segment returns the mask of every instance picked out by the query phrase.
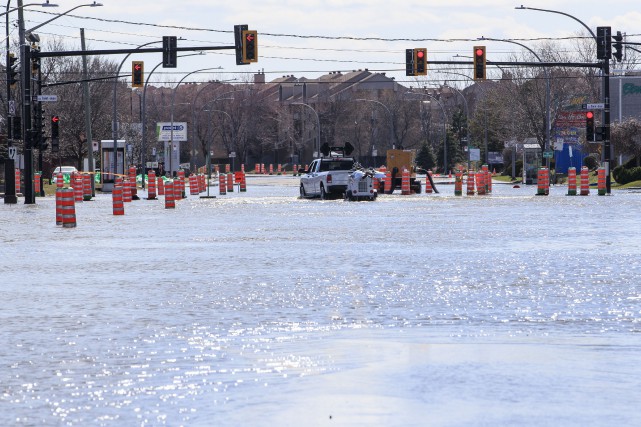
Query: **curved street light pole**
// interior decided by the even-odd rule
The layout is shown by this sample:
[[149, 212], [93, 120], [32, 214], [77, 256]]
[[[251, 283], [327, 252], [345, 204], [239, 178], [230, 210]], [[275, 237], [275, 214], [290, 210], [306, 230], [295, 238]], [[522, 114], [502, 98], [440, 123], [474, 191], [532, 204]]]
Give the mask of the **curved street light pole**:
[[177, 90], [179, 86], [187, 77], [191, 75], [199, 72], [217, 69], [221, 69], [220, 65], [219, 67], [211, 67], [195, 70], [188, 73], [183, 76], [172, 90], [171, 106], [170, 121], [170, 130], [169, 163], [169, 171], [171, 176], [173, 176], [173, 153], [174, 131], [174, 113], [175, 97]]
[[[112, 112], [112, 126], [113, 152], [113, 160], [112, 167], [113, 165], [112, 176], [112, 189], [115, 185], [117, 170], [117, 159], [118, 155], [117, 144], [118, 133], [117, 110], [117, 91], [118, 81], [120, 77], [120, 72], [122, 67], [131, 54], [130, 52], [123, 58], [116, 71], [116, 75], [114, 79], [113, 89]], [[156, 43], [160, 43], [160, 41], [153, 41], [138, 46], [136, 49], [140, 49], [146, 46]], [[110, 189], [105, 187], [104, 179], [107, 174], [103, 173], [101, 175], [103, 182], [103, 191]], [[124, 172], [124, 152], [123, 154], [123, 174]], [[143, 107], [144, 105], [144, 96], [143, 98]], [[143, 117], [144, 119], [144, 112]]]
[[[224, 83], [219, 81], [220, 82], [210, 82], [204, 87], [199, 90], [191, 104], [192, 106], [192, 136], [193, 134], [192, 140], [194, 143], [196, 142], [197, 134], [196, 130], [198, 118], [195, 112], [195, 107], [198, 96], [202, 93], [204, 88], [214, 83]], [[224, 92], [220, 94], [212, 100], [206, 102], [201, 109], [201, 110], [210, 104], [216, 101], [223, 99], [229, 100], [233, 100], [235, 98], [221, 98], [224, 96], [233, 93], [245, 91], [251, 91], [251, 88], [244, 89], [238, 89]], [[191, 166], [193, 167], [194, 161], [192, 157], [192, 162]], [[232, 81], [237, 79], [231, 79]]]
[[[141, 121], [142, 131], [141, 139], [142, 137], [141, 146], [141, 163], [143, 170], [142, 188], [145, 189], [144, 171], [146, 164], [146, 95], [148, 83], [152, 75], [156, 70], [164, 62], [159, 62], [147, 75], [147, 77], [143, 86], [142, 101], [142, 111], [141, 115], [142, 117]], [[186, 55], [179, 55], [178, 57], [194, 56], [200, 54], [188, 54]]]
[[[393, 117], [391, 112], [389, 108], [383, 103], [379, 101], [375, 100], [368, 99], [364, 99], [358, 98], [360, 99], [355, 99], [352, 101], [366, 102], [370, 102], [375, 103], [383, 107], [386, 111], [388, 113], [390, 125], [389, 128], [389, 133], [390, 143], [392, 143], [392, 147], [395, 147], [395, 144], [393, 143], [394, 139], [393, 122]], [[372, 154], [373, 156], [373, 151]]]
[[[609, 80], [610, 66], [609, 59], [604, 59], [602, 64], [603, 92], [603, 100], [604, 108], [602, 113], [604, 134], [603, 137], [603, 152], [602, 157], [606, 170], [606, 193], [611, 195], [611, 183], [610, 170], [611, 154], [610, 131], [610, 85]], [[562, 15], [571, 18], [583, 26], [590, 33], [596, 44], [598, 49], [598, 38], [590, 28], [582, 21], [574, 16], [564, 12], [554, 10], [526, 7], [522, 5], [519, 7], [515, 7], [515, 9], [528, 10], [532, 10]]]
[[426, 96], [434, 100], [440, 107], [442, 111], [443, 115], [443, 147], [444, 153], [443, 164], [444, 168], [443, 173], [447, 173], [448, 169], [447, 164], [447, 140], [446, 142], [447, 134], [447, 114], [444, 106], [440, 100], [434, 96], [427, 93], [415, 92], [409, 92], [406, 94], [413, 95]]
[[[544, 118], [545, 136], [543, 151], [545, 152], [549, 150], [550, 142], [550, 104], [551, 100], [550, 89], [550, 77], [548, 67], [542, 67], [545, 73], [546, 79], [545, 108], [546, 110]], [[534, 50], [523, 44], [512, 40], [480, 37], [479, 40], [485, 40], [509, 43], [517, 45], [529, 51], [540, 63], [544, 62]], [[550, 158], [546, 156], [546, 166], [549, 171], [550, 163]]]
[[[229, 119], [231, 126], [232, 137], [232, 141], [235, 141], [235, 129], [233, 125], [233, 120], [230, 114], [223, 110], [214, 109], [210, 110], [204, 109], [203, 111], [210, 112], [210, 119], [209, 123], [211, 124], [213, 121], [213, 112], [217, 112], [226, 115]], [[211, 180], [211, 150], [210, 152], [211, 146], [211, 139], [208, 139], [208, 149], [206, 154], [207, 164], [208, 177], [209, 183]], [[208, 186], [208, 197], [209, 195], [209, 184]], [[231, 170], [234, 170], [233, 166]], [[224, 97], [220, 99], [225, 99]]]
[[304, 106], [310, 109], [315, 115], [316, 121], [317, 135], [316, 140], [317, 138], [317, 143], [315, 149], [317, 149], [315, 157], [320, 156], [320, 138], [321, 134], [320, 129], [320, 125], [319, 116], [315, 109], [308, 104], [304, 103], [296, 102], [290, 104], [293, 105], [299, 105]]

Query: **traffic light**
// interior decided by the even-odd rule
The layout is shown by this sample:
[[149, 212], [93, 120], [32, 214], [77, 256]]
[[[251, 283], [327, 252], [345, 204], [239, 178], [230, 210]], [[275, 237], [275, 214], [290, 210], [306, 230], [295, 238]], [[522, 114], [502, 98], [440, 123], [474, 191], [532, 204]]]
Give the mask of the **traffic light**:
[[59, 152], [59, 122], [60, 120], [58, 115], [52, 115], [51, 118], [51, 144], [52, 152]]
[[597, 27], [597, 58], [602, 60], [611, 58], [611, 27]]
[[588, 111], [585, 116], [586, 118], [586, 141], [589, 142], [593, 142], [594, 140], [594, 114], [592, 111]]
[[60, 121], [59, 116], [55, 115], [54, 114], [51, 118], [51, 138], [54, 139], [58, 139], [59, 137], [59, 123]]
[[414, 49], [406, 49], [406, 76], [414, 76], [416, 75], [414, 65]]
[[243, 62], [243, 43], [242, 32], [248, 29], [248, 25], [244, 24], [242, 25], [235, 25], [234, 28], [235, 42], [236, 64], [239, 65], [247, 65], [247, 63]]
[[623, 58], [623, 42], [622, 44], [623, 37], [622, 33], [619, 31], [617, 31], [616, 35], [611, 37], [615, 40], [612, 44], [612, 46], [614, 49], [613, 55], [615, 59], [619, 62], [621, 62]]
[[423, 48], [415, 48], [414, 53], [415, 75], [427, 75], [427, 49]]
[[132, 61], [132, 87], [136, 88], [140, 88], [144, 86], [144, 61]]
[[18, 68], [17, 59], [15, 55], [16, 54], [10, 53], [9, 56], [9, 62], [8, 66], [9, 70], [9, 83], [12, 88], [15, 87], [18, 82]]
[[163, 36], [163, 68], [177, 68], [177, 36]]
[[473, 80], [486, 80], [486, 46], [475, 46], [473, 52]]
[[258, 58], [257, 45], [257, 31], [253, 30], [242, 30], [242, 60], [246, 63], [257, 62]]
[[15, 116], [11, 118], [12, 120], [12, 129], [11, 127], [12, 133], [10, 139], [17, 140], [21, 140], [22, 138], [22, 126], [21, 117], [19, 116]]

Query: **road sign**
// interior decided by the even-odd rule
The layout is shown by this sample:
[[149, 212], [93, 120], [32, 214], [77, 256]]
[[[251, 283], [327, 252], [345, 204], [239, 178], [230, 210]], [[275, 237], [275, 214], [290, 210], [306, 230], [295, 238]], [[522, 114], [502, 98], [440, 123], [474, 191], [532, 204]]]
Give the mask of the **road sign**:
[[604, 108], [604, 103], [590, 103], [588, 104], [583, 104], [583, 109], [586, 110], [603, 110]]
[[230, 158], [235, 158], [236, 156], [236, 152], [230, 152], [229, 157]]
[[38, 102], [57, 102], [58, 100], [58, 96], [56, 95], [37, 95], [36, 100]]
[[546, 158], [553, 158], [553, 156], [554, 152], [552, 151], [544, 151], [543, 153], [543, 157]]
[[8, 155], [10, 159], [15, 160], [16, 160], [17, 156], [17, 147], [13, 146], [9, 146], [11, 147], [8, 147]]
[[16, 105], [14, 100], [9, 100], [8, 106], [9, 114], [10, 115], [12, 116], [15, 115], [16, 111]]

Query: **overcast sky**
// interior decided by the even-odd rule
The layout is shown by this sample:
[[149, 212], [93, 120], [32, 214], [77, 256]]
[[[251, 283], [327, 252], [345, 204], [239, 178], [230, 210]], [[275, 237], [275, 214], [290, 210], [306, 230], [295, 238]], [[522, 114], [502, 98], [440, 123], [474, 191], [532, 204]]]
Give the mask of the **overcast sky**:
[[[637, 0], [618, 0], [614, 2], [587, 0], [538, 0], [534, 2], [499, 0], [452, 0], [402, 1], [392, 0], [280, 0], [229, 1], [195, 0], [103, 0], [104, 7], [83, 7], [37, 30], [44, 45], [52, 37], [61, 37], [70, 49], [79, 49], [79, 28], [84, 27], [89, 49], [127, 49], [171, 35], [185, 38], [177, 43], [181, 46], [230, 46], [234, 44], [233, 28], [234, 24], [245, 24], [259, 33], [259, 63], [238, 67], [232, 50], [211, 51], [203, 56], [178, 58], [179, 67], [174, 70], [158, 68], [152, 81], [165, 80], [176, 81], [189, 72], [203, 68], [221, 68], [205, 73], [196, 73], [184, 81], [241, 79], [263, 69], [268, 81], [284, 75], [313, 78], [328, 72], [361, 69], [384, 72], [400, 81], [410, 80], [404, 74], [404, 53], [406, 48], [425, 47], [431, 60], [467, 60], [454, 55], [470, 56], [475, 44], [487, 45], [488, 59], [502, 59], [508, 53], [520, 50], [518, 46], [506, 43], [473, 41], [478, 37], [518, 39], [522, 43], [534, 48], [541, 38], [563, 38], [577, 35], [583, 28], [578, 22], [562, 15], [529, 10], [514, 10], [517, 5], [556, 10], [575, 16], [595, 31], [597, 26], [610, 26], [631, 36], [629, 41], [640, 41], [641, 3]], [[52, 17], [37, 11], [45, 10], [51, 13], [62, 13], [77, 5], [92, 1], [49, 0], [59, 4], [58, 8], [25, 7], [26, 28], [31, 28]], [[145, 70], [150, 71], [161, 59], [161, 53], [133, 54], [130, 59], [145, 60]], [[11, 24], [12, 37], [17, 37], [17, 32]], [[13, 12], [10, 16], [13, 23], [18, 17]], [[123, 58], [112, 56], [118, 63]], [[12, 0], [11, 7], [18, 3]]]

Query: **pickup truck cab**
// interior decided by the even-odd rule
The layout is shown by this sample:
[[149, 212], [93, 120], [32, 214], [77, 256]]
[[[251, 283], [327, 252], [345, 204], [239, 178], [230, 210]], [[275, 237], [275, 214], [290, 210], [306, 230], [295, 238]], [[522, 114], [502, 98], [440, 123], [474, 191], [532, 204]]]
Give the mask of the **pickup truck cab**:
[[317, 197], [322, 199], [344, 197], [347, 186], [350, 173], [355, 165], [355, 160], [350, 157], [327, 157], [313, 160], [306, 171], [301, 170], [300, 187], [300, 196], [304, 198]]

